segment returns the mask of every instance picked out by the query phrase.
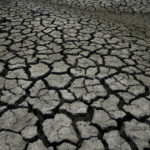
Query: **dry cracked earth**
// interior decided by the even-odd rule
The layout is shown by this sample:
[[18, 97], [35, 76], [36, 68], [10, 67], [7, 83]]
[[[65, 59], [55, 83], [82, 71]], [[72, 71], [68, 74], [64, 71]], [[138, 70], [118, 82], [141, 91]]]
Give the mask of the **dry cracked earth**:
[[141, 35], [133, 33], [127, 26], [108, 20], [97, 18], [94, 15], [63, 7], [41, 1], [38, 3], [34, 1], [22, 1], [24, 0], [5, 1], [1, 0], [0, 3], [0, 150], [150, 150], [150, 41], [144, 31]]

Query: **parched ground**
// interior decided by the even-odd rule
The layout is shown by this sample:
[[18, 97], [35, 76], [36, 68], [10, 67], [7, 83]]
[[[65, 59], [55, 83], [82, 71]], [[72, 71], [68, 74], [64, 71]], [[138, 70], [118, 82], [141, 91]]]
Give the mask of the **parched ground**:
[[0, 150], [150, 150], [150, 41], [145, 28], [135, 28], [129, 29], [128, 25], [123, 25], [111, 20], [97, 17], [89, 13], [58, 6], [43, 2], [36, 3], [29, 1], [5, 1], [1, 0], [0, 3]]

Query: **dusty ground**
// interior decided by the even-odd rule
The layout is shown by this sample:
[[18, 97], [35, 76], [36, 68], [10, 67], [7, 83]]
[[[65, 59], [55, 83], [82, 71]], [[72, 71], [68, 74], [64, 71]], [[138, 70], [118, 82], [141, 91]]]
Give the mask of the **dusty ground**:
[[18, 0], [5, 2], [1, 0], [0, 3], [0, 150], [150, 150], [150, 45], [150, 41], [147, 32], [143, 25], [140, 29], [136, 28], [129, 29], [128, 25], [119, 24], [108, 19], [98, 18], [89, 13], [66, 9], [63, 7], [57, 7], [48, 3], [34, 3], [30, 1], [23, 2]]

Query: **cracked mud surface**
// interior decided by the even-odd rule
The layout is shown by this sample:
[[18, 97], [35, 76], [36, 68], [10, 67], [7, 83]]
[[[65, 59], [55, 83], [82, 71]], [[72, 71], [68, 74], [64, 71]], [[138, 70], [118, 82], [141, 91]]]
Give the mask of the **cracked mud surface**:
[[122, 24], [103, 19], [97, 18], [93, 15], [74, 10], [70, 10], [47, 3], [26, 1], [5, 1], [1, 0], [0, 3], [0, 150], [150, 150], [150, 41], [143, 28], [143, 34], [137, 34]]
[[68, 6], [71, 7], [77, 7], [83, 9], [91, 9], [96, 10], [101, 9], [105, 10], [107, 9], [112, 12], [116, 12], [117, 13], [119, 11], [123, 12], [138, 13], [149, 13], [150, 11], [150, 1], [148, 0], [116, 0], [91, 0], [93, 1], [85, 0], [49, 0], [51, 3]]

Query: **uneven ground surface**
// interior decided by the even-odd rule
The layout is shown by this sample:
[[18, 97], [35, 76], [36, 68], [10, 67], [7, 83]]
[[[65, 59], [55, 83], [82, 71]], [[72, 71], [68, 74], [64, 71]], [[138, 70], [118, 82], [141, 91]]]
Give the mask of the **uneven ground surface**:
[[106, 9], [112, 12], [116, 12], [120, 11], [122, 12], [139, 13], [146, 13], [150, 12], [150, 1], [148, 0], [49, 0], [51, 3], [59, 5], [66, 5], [70, 7], [76, 7], [82, 9], [88, 9], [90, 6], [90, 9], [98, 10], [101, 9]]
[[103, 18], [97, 18], [91, 14], [70, 10], [45, 3], [40, 2], [38, 3], [18, 1], [0, 1], [0, 150], [150, 150], [150, 42], [149, 38], [143, 25], [139, 34], [135, 32], [131, 31], [128, 27]]

